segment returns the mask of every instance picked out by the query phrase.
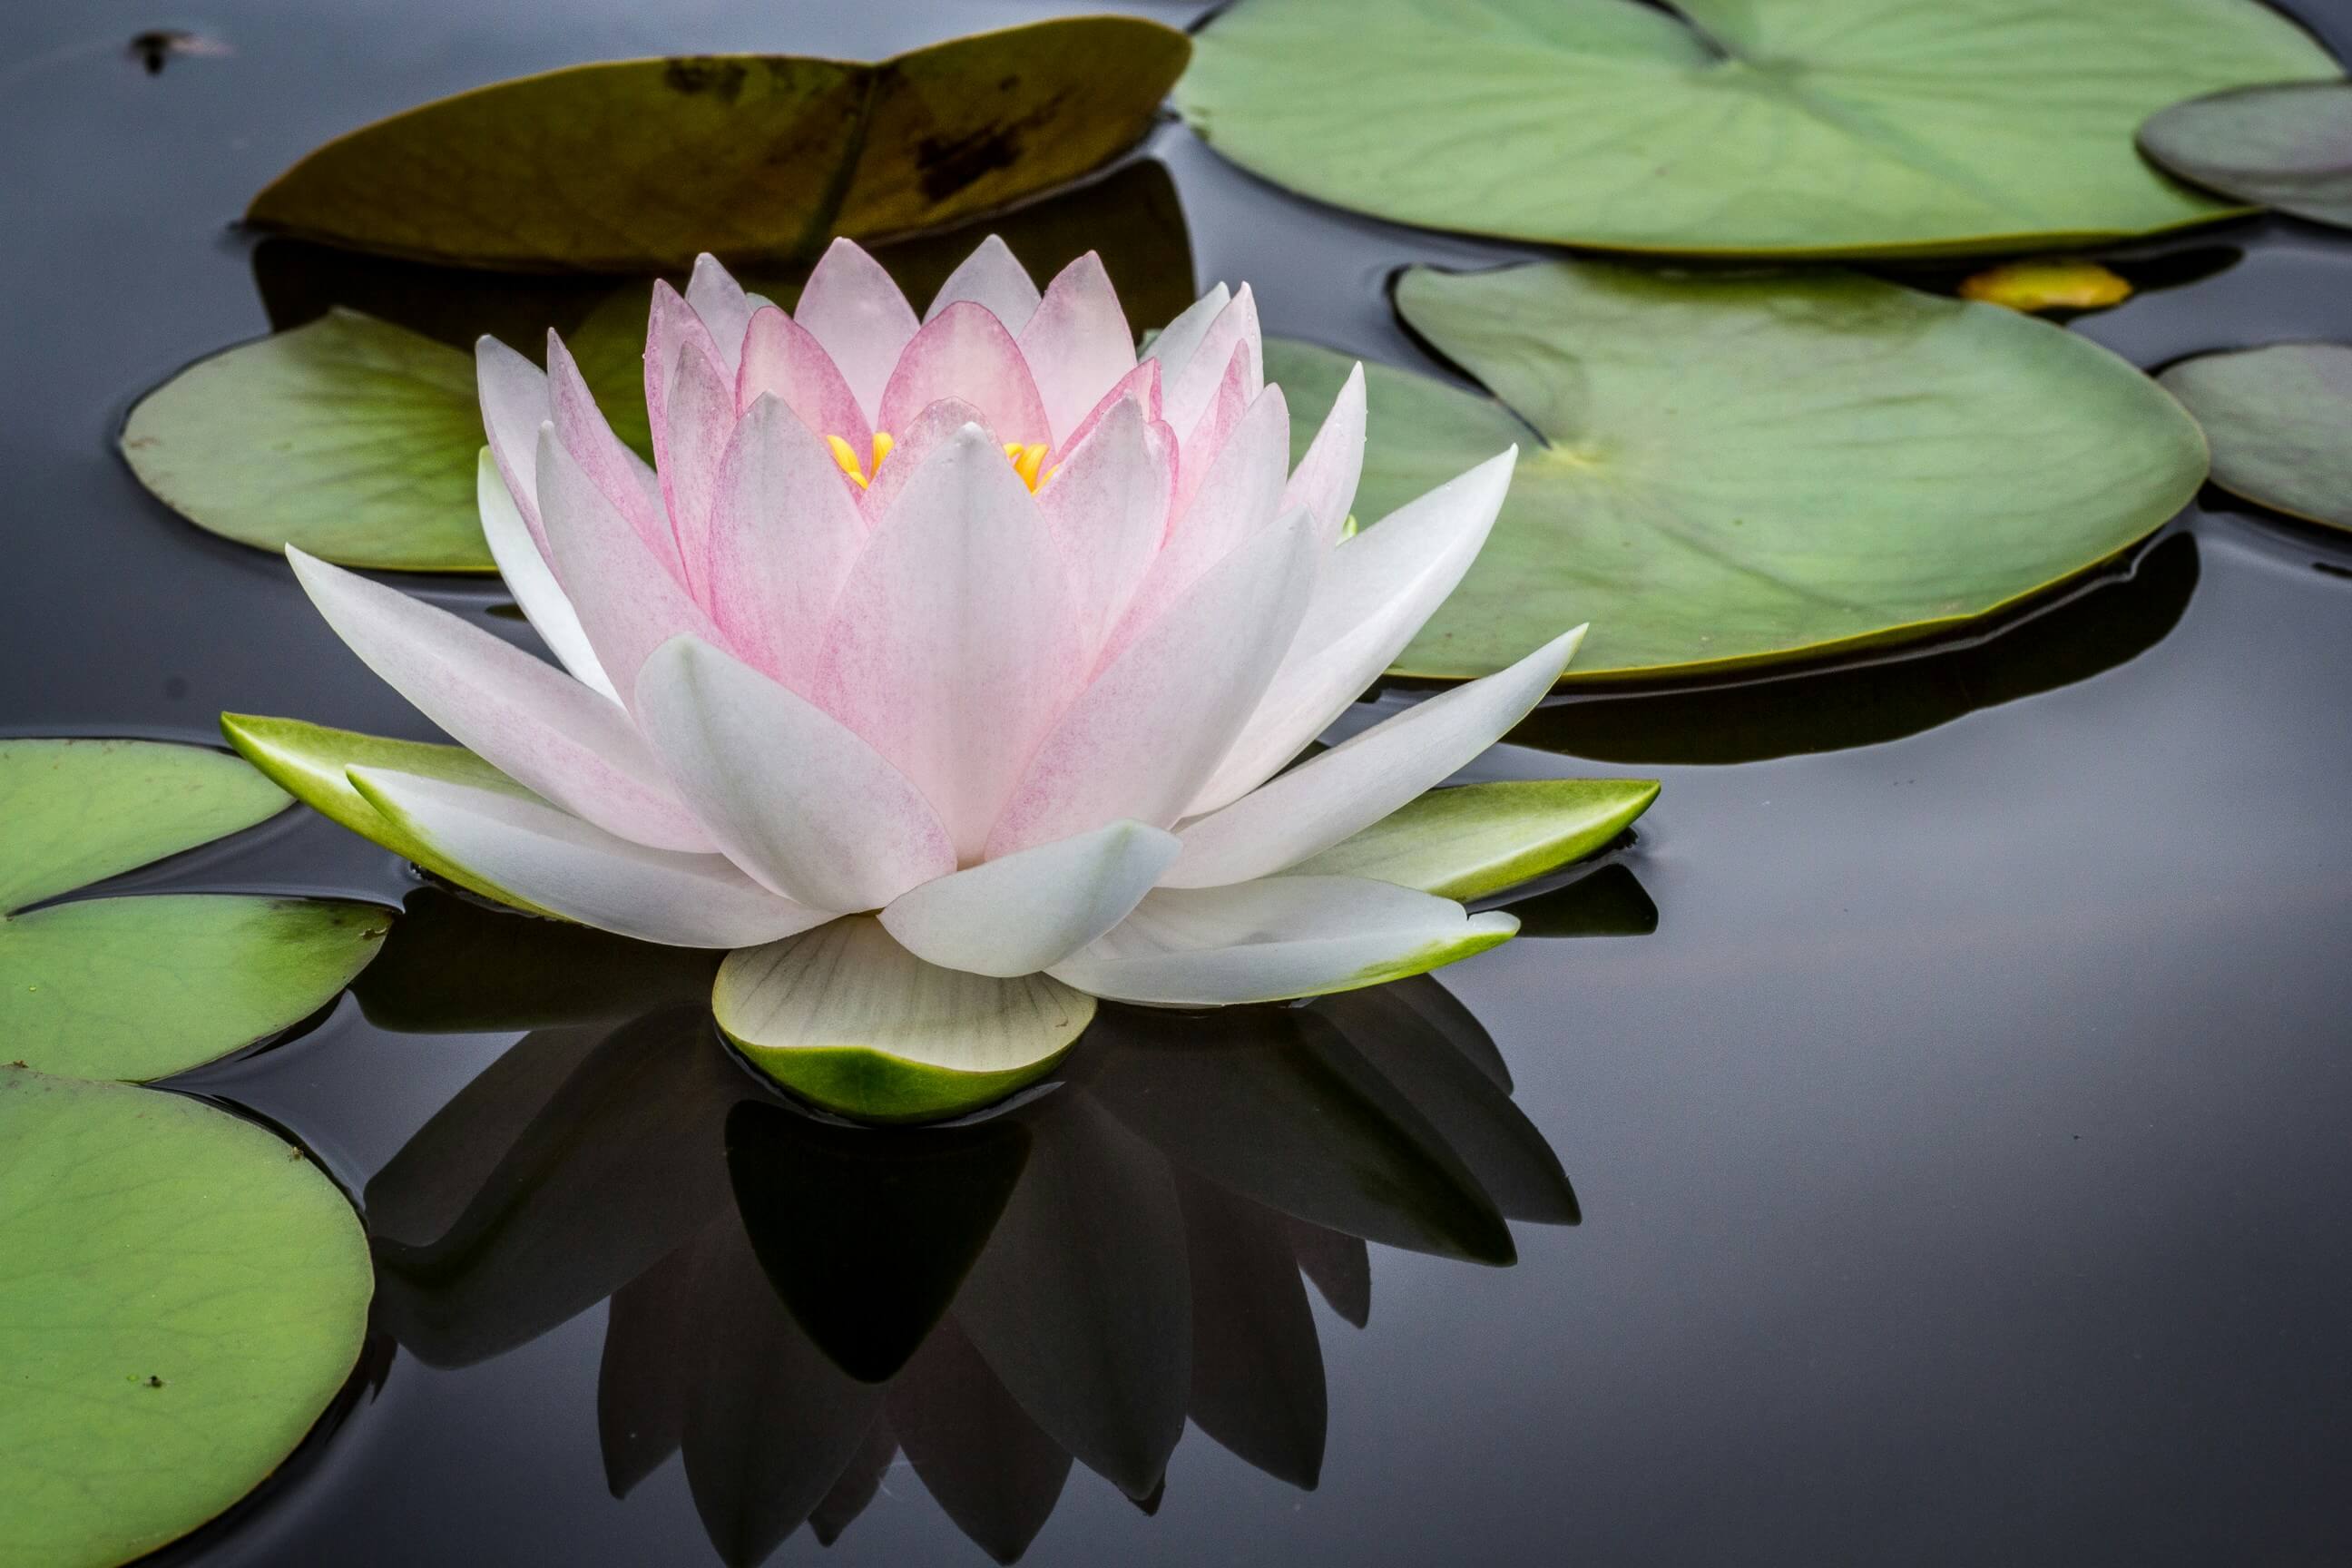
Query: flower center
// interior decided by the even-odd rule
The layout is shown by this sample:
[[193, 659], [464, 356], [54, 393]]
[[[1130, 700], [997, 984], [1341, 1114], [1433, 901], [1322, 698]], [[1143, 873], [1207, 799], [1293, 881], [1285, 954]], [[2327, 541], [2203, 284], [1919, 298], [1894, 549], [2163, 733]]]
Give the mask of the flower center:
[[[895, 437], [887, 431], [877, 431], [872, 435], [870, 464], [862, 464], [856, 449], [840, 435], [824, 437], [838, 466], [862, 490], [867, 487], [895, 447]], [[1006, 443], [1002, 449], [1031, 492], [1059, 470], [1041, 468], [1048, 448], [1045, 444]]]

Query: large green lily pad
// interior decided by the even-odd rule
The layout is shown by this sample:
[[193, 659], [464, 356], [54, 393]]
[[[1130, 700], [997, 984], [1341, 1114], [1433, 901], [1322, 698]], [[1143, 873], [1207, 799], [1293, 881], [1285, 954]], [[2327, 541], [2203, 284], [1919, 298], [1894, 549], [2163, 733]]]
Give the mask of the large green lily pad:
[[2255, 0], [2082, 0], [2030, 7], [1990, 0], [1685, 0], [1671, 10], [1630, 0], [1243, 0], [1204, 30], [1177, 101], [1200, 135], [1249, 170], [1312, 196], [1394, 220], [1517, 238], [1642, 251], [1822, 256], [1994, 248], [2113, 237], [2205, 220], [2233, 209], [2169, 181], [2137, 156], [2132, 136], [2143, 120], [2172, 100], [2261, 81], [2335, 78], [2337, 68], [2309, 37]]
[[947, 226], [1076, 178], [1140, 138], [1190, 55], [1184, 35], [1140, 18], [1065, 18], [944, 42], [873, 64], [782, 56], [742, 55], [602, 62], [496, 84], [415, 108], [347, 134], [311, 153], [253, 199], [248, 222], [364, 249], [488, 267], [639, 271], [684, 265], [706, 248], [726, 257], [812, 258], [837, 233], [862, 238]]
[[2339, 227], [2352, 227], [2352, 84], [2331, 81], [2279, 83], [2218, 93], [2173, 106], [2153, 116], [2139, 131], [2139, 146], [2151, 159], [2183, 178], [2237, 200], [2260, 205]]
[[2167, 369], [2159, 380], [2200, 422], [2211, 445], [2213, 482], [2238, 496], [2305, 521], [2352, 530], [2352, 346], [2328, 343], [2292, 343], [2189, 359]]
[[[1675, 276], [1565, 260], [1469, 276], [1412, 268], [1398, 284], [1398, 307], [1409, 325], [1494, 390], [1492, 398], [1390, 367], [1369, 367], [1370, 436], [1357, 515], [1372, 520], [1515, 442], [1522, 457], [1499, 522], [1466, 579], [1396, 662], [1400, 675], [1478, 677], [1507, 666], [1567, 626], [1592, 623], [1567, 682], [1717, 672], [1921, 637], [2000, 609], [2112, 556], [2174, 516], [2204, 479], [2206, 453], [2194, 422], [2161, 390], [2104, 348], [2003, 308], [1941, 299], [1852, 275]], [[1350, 361], [1316, 347], [1270, 342], [1267, 371], [1288, 393], [1302, 443], [1339, 389]]]
[[9, 1568], [105, 1568], [139, 1557], [205, 1523], [264, 1480], [295, 1448], [348, 1379], [362, 1344], [373, 1281], [362, 1230], [343, 1195], [295, 1149], [252, 1124], [180, 1096], [0, 1068], [0, 1563]]
[[197, 894], [89, 899], [31, 910], [26, 906], [247, 826], [284, 808], [286, 795], [237, 759], [200, 748], [140, 741], [0, 740], [0, 817], [9, 827], [0, 845], [0, 1053], [51, 1075], [144, 1080], [190, 1069], [289, 1026], [332, 999], [369, 961], [391, 924], [391, 912], [371, 904], [341, 900]]

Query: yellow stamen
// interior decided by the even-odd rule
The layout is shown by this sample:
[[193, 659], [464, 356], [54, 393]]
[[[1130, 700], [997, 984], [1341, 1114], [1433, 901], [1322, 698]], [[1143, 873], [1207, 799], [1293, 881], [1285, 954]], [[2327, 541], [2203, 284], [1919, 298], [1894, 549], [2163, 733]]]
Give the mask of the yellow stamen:
[[[830, 434], [824, 437], [838, 468], [862, 489], [869, 487], [873, 478], [895, 448], [895, 437], [887, 431], [874, 432], [870, 467], [861, 466], [856, 448], [843, 437]], [[1002, 449], [1029, 489], [1034, 491], [1058, 471], [1058, 467], [1040, 473], [1048, 447], [1045, 444], [1008, 443]]]
[[1007, 444], [1006, 452], [1027, 488], [1034, 492], [1040, 483], [1040, 469], [1048, 447], [1043, 444]]
[[825, 439], [838, 466], [861, 489], [867, 488], [870, 482], [869, 477], [860, 467], [856, 453], [847, 441], [839, 436], [828, 435]]
[[876, 431], [872, 438], [872, 463], [870, 472], [877, 474], [883, 462], [891, 453], [895, 447], [895, 437], [887, 431]]

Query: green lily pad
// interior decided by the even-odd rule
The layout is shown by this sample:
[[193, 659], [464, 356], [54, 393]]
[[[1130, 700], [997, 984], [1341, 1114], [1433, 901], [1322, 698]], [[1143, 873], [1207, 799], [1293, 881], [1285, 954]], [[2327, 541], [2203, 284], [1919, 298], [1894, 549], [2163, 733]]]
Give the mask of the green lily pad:
[[[1500, 521], [1463, 584], [1396, 662], [1398, 674], [1459, 679], [1493, 673], [1571, 625], [1592, 623], [1567, 683], [1718, 672], [1920, 638], [2000, 610], [2113, 556], [2175, 515], [2203, 480], [2207, 457], [2194, 421], [2147, 378], [2095, 343], [2006, 309], [1941, 299], [1853, 275], [1674, 276], [1564, 260], [1466, 276], [1412, 268], [1397, 287], [1399, 310], [1411, 326], [1495, 391], [1492, 398], [1391, 367], [1369, 367], [1370, 436], [1357, 514], [1374, 519], [1515, 442], [1523, 449]], [[1325, 350], [1269, 342], [1268, 373], [1289, 394], [1295, 429], [1312, 432], [1351, 363]]]
[[1672, 10], [1625, 0], [1485, 0], [1475, 6], [1406, 0], [1242, 0], [1205, 29], [1176, 99], [1197, 132], [1245, 168], [1307, 195], [1392, 220], [1539, 241], [1627, 250], [1822, 256], [1983, 248], [2145, 233], [2215, 217], [2233, 209], [2168, 181], [2136, 154], [2132, 134], [2150, 113], [2180, 98], [2262, 81], [2336, 78], [2336, 66], [2307, 35], [2255, 0], [2076, 0], [2023, 10], [2009, 0], [1685, 0]]
[[1360, 876], [1461, 900], [1481, 898], [1539, 877], [1605, 846], [1649, 807], [1661, 790], [1657, 781], [1609, 780], [1496, 781], [1429, 791], [1387, 818], [1292, 868], [1291, 874]]
[[2184, 179], [2239, 201], [2256, 204], [2338, 227], [2352, 227], [2352, 83], [2330, 82], [2280, 82], [2213, 94], [2172, 106], [2152, 116], [2139, 130], [2139, 146], [2150, 159]]
[[2352, 346], [2326, 343], [2293, 343], [2193, 358], [2168, 368], [2158, 379], [2201, 423], [2212, 448], [2212, 481], [2235, 495], [2305, 521], [2352, 530]]
[[1190, 55], [1183, 34], [1142, 19], [1102, 16], [1061, 19], [948, 41], [871, 64], [766, 54], [603, 62], [501, 82], [415, 108], [342, 136], [308, 155], [253, 199], [248, 222], [363, 249], [492, 267], [637, 271], [684, 265], [705, 248], [727, 256], [814, 257], [835, 235], [887, 236], [950, 226], [1074, 179], [1141, 138]]
[[387, 570], [494, 571], [476, 513], [476, 455], [482, 437], [472, 363], [457, 351], [371, 318], [339, 310], [304, 326], [198, 361], [135, 405], [121, 436], [121, 448], [142, 484], [173, 508], [210, 531], [275, 552], [291, 541], [329, 560]]
[[248, 826], [283, 809], [287, 795], [236, 759], [201, 748], [139, 741], [0, 740], [0, 816], [9, 826], [0, 855], [0, 1037], [6, 1054], [47, 1073], [140, 1081], [190, 1069], [287, 1027], [331, 1000], [372, 958], [392, 920], [386, 910], [352, 901], [216, 895], [139, 896], [86, 900], [28, 910], [26, 906]]
[[1045, 1076], [1095, 1016], [1095, 1000], [1042, 973], [1002, 980], [934, 966], [908, 952], [871, 917], [851, 915], [784, 941], [730, 953], [719, 972], [710, 1000], [717, 1022], [750, 1061], [793, 1093], [823, 1108], [863, 1121], [888, 1122], [936, 1120], [978, 1110]]
[[360, 1223], [343, 1196], [301, 1153], [258, 1127], [177, 1095], [0, 1068], [0, 1562], [45, 1568], [108, 1568], [141, 1556], [213, 1519], [265, 1479], [295, 1448], [349, 1378], [363, 1341], [373, 1279]]

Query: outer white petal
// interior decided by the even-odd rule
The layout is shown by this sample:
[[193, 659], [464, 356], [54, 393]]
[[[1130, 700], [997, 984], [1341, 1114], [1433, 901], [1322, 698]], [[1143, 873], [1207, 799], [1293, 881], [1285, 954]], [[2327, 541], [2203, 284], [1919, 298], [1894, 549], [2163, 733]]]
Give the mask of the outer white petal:
[[1515, 447], [1417, 499], [1329, 552], [1299, 635], [1237, 742], [1186, 812], [1198, 816], [1230, 803], [1267, 779], [1331, 723], [1388, 666], [1460, 581], [1486, 539], [1508, 487], [1517, 455]]
[[1392, 813], [1479, 755], [1525, 716], [1551, 688], [1584, 636], [1580, 626], [1508, 668], [1425, 700], [1282, 774], [1238, 801], [1182, 828], [1183, 853], [1163, 880], [1168, 886], [1192, 888], [1223, 885], [1275, 874], [1315, 855]]
[[630, 843], [541, 802], [393, 771], [348, 769], [352, 786], [380, 811], [449, 859], [538, 908], [635, 939], [687, 947], [735, 948], [779, 940], [832, 918], [773, 896], [721, 857], [677, 853]]
[[1176, 429], [1188, 432], [1207, 409], [1238, 350], [1246, 349], [1247, 378], [1244, 392], [1254, 400], [1264, 387], [1262, 335], [1252, 288], [1244, 283], [1202, 335], [1196, 348], [1181, 369], [1171, 363], [1169, 378], [1164, 384], [1165, 416]]
[[992, 858], [1128, 818], [1171, 826], [1252, 710], [1295, 630], [1313, 579], [1316, 554], [1309, 519], [1302, 511], [1282, 521], [1230, 553], [1111, 661], [1060, 718], [1036, 752], [987, 845]]
[[529, 788], [600, 826], [637, 842], [675, 849], [707, 850], [709, 837], [673, 795], [655, 760], [619, 708], [552, 666], [449, 613], [289, 548], [287, 553], [303, 587], [334, 630], [371, 668], [454, 739]]
[[1284, 510], [1303, 506], [1315, 515], [1318, 537], [1327, 548], [1337, 543], [1342, 526], [1352, 507], [1360, 476], [1366, 440], [1367, 408], [1363, 369], [1360, 363], [1351, 371], [1312, 444], [1292, 474], [1281, 502]]
[[525, 616], [562, 665], [580, 681], [617, 702], [618, 695], [593, 651], [574, 609], [557, 581], [508, 488], [489, 448], [485, 447], [478, 461], [478, 506], [485, 538], [501, 577]]
[[637, 683], [640, 723], [682, 794], [727, 854], [758, 879], [799, 902], [839, 912], [877, 908], [911, 888], [953, 870], [955, 851], [936, 813], [911, 783], [857, 735], [806, 700], [730, 656], [689, 636], [665, 644], [647, 659]]
[[884, 926], [904, 947], [934, 964], [1008, 978], [1045, 970], [1097, 939], [1127, 918], [1178, 853], [1175, 837], [1140, 823], [1123, 820], [1071, 838], [1048, 843], [942, 877], [899, 896], [879, 916]]
[[1279, 1000], [1351, 989], [1419, 973], [1497, 944], [1517, 931], [1517, 920], [1501, 911], [1472, 916], [1453, 901], [1387, 884], [1355, 878], [1299, 876], [1198, 889], [1161, 889], [1149, 895], [1122, 926], [1048, 973], [1076, 988], [1101, 997], [1161, 1005], [1221, 1005]]
[[739, 370], [744, 339], [754, 307], [739, 283], [717, 258], [706, 251], [697, 257], [684, 298], [706, 325], [730, 377]]
[[1145, 361], [1157, 361], [1162, 365], [1163, 378], [1176, 375], [1191, 361], [1210, 328], [1231, 301], [1232, 296], [1226, 285], [1220, 282], [1161, 329], [1139, 357]]
[[836, 238], [811, 273], [793, 317], [828, 353], [864, 410], [870, 429], [880, 406], [882, 395], [900, 355], [920, 324], [887, 271], [853, 241]]
[[488, 444], [506, 484], [535, 540], [544, 548], [536, 503], [536, 453], [539, 427], [551, 417], [546, 374], [520, 353], [487, 334], [476, 342], [477, 382]]
[[979, 304], [994, 314], [1008, 331], [1018, 337], [1039, 306], [1041, 295], [1029, 273], [1001, 237], [991, 234], [951, 273], [931, 302], [923, 318], [926, 322], [938, 317], [949, 305], [966, 300]]

